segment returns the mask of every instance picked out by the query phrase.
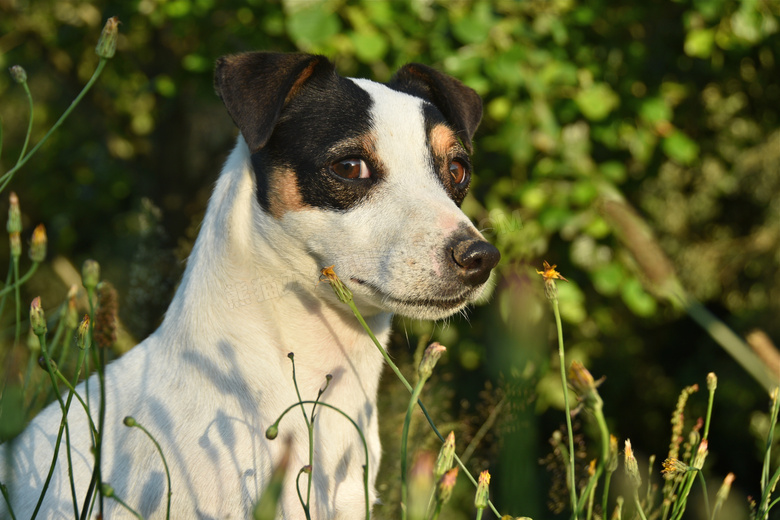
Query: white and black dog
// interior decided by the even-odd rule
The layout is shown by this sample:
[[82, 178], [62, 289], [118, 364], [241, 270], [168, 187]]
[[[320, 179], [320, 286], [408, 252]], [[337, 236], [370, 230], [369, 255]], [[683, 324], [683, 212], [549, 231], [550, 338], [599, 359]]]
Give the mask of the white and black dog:
[[[362, 429], [368, 442], [370, 499], [377, 500], [374, 484], [381, 455], [376, 400], [383, 359], [347, 306], [339, 302], [328, 284], [317, 284], [320, 268], [332, 265], [381, 342], [387, 343], [393, 313], [420, 319], [440, 319], [456, 313], [480, 295], [500, 257], [459, 208], [470, 186], [472, 138], [483, 113], [479, 95], [456, 80], [425, 65], [407, 64], [386, 84], [337, 76], [332, 63], [322, 56], [257, 52], [224, 57], [218, 60], [214, 85], [241, 134], [218, 180], [184, 276], [159, 330], [106, 369], [106, 408], [102, 455], [102, 480], [112, 486], [117, 496], [146, 517], [164, 518], [167, 496], [165, 472], [155, 447], [139, 430], [122, 426], [124, 416], [133, 416], [157, 438], [167, 458], [172, 478], [172, 519], [246, 519], [280, 458], [286, 437], [291, 438], [291, 463], [281, 502], [281, 519], [304, 518], [294, 482], [298, 469], [308, 463], [308, 431], [299, 413], [281, 422], [278, 441], [268, 441], [263, 434], [285, 408], [297, 402], [288, 354], [294, 351], [298, 383], [303, 399], [314, 399], [329, 373], [334, 377], [320, 400], [344, 410]], [[364, 448], [357, 431], [341, 416], [322, 407], [315, 422], [311, 518], [353, 520], [364, 516]], [[0, 476], [10, 489], [17, 518], [30, 518], [49, 467], [62, 412], [56, 403], [44, 410], [14, 442], [10, 463]], [[68, 416], [76, 496], [84, 498], [93, 472], [90, 433], [83, 408], [73, 405]], [[74, 517], [64, 445], [39, 519]], [[105, 500], [106, 519], [129, 516], [112, 500]], [[97, 403], [97, 381], [91, 380], [92, 403]]]

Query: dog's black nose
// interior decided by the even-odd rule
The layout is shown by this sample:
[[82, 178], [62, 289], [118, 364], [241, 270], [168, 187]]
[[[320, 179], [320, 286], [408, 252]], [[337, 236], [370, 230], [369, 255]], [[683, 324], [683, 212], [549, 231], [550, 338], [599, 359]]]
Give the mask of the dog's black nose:
[[464, 284], [472, 286], [480, 285], [487, 281], [491, 271], [498, 263], [500, 259], [500, 253], [494, 246], [481, 239], [471, 237], [465, 238], [461, 237], [450, 242], [451, 257], [458, 276]]

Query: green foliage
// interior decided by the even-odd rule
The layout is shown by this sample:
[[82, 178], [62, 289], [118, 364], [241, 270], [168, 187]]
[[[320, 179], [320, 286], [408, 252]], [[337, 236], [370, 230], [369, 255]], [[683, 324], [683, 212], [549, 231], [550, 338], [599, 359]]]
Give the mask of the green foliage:
[[[752, 409], [762, 409], [765, 393], [677, 309], [658, 297], [651, 272], [603, 213], [603, 202], [617, 196], [634, 207], [651, 228], [683, 287], [742, 333], [755, 326], [780, 339], [780, 256], [780, 143], [779, 4], [752, 0], [687, 0], [655, 2], [465, 0], [418, 2], [364, 0], [284, 1], [142, 0], [121, 3], [42, 0], [31, 6], [21, 3], [0, 5], [1, 69], [23, 64], [36, 107], [31, 143], [37, 143], [95, 70], [94, 37], [105, 17], [117, 15], [122, 22], [117, 56], [77, 112], [78, 121], [53, 137], [12, 183], [23, 202], [25, 237], [38, 221], [47, 225], [50, 252], [78, 263], [88, 255], [101, 259], [107, 279], [120, 280], [124, 317], [145, 317], [132, 330], [139, 338], [153, 329], [178, 276], [177, 262], [186, 257], [217, 170], [231, 145], [234, 130], [211, 87], [211, 65], [218, 55], [254, 49], [319, 52], [333, 57], [343, 74], [387, 80], [398, 66], [411, 60], [431, 64], [463, 80], [483, 96], [485, 113], [476, 143], [474, 194], [462, 206], [502, 251], [501, 276], [491, 304], [443, 330], [426, 324], [405, 324], [410, 336], [434, 332], [450, 349], [451, 398], [469, 410], [505, 391], [513, 398], [495, 426], [496, 437], [480, 446], [473, 466], [533, 464], [546, 449], [543, 440], [561, 419], [543, 403], [563, 402], [546, 377], [556, 369], [547, 337], [549, 321], [534, 270], [547, 258], [572, 282], [558, 284], [569, 349], [610, 378], [603, 392], [607, 417], [638, 446], [658, 446], [665, 433], [664, 418], [679, 389], [713, 369], [721, 375], [723, 408], [736, 410], [730, 417], [713, 416], [714, 430], [725, 432], [719, 441], [741, 447], [721, 456], [723, 473], [755, 474], [759, 458], [746, 431]], [[4, 145], [0, 171], [7, 171], [25, 144], [27, 106], [23, 92], [9, 75], [0, 74], [0, 106]], [[533, 476], [507, 490], [496, 477], [498, 501], [516, 514], [548, 518], [545, 501]], [[735, 485], [744, 494], [760, 495], [757, 486], [740, 477]], [[540, 435], [520, 443], [516, 420]], [[58, 296], [67, 285], [51, 272], [45, 275]], [[469, 437], [479, 427], [463, 420], [460, 433]], [[407, 340], [399, 336], [399, 357]], [[502, 446], [499, 437], [519, 442]]]

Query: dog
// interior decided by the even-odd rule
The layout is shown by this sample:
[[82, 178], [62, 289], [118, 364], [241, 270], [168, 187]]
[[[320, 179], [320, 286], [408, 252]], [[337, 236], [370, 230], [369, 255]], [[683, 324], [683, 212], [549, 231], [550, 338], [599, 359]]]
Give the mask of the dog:
[[[338, 76], [331, 60], [319, 55], [252, 52], [219, 58], [215, 70], [215, 89], [240, 133], [215, 187], [181, 283], [159, 329], [105, 369], [105, 422], [102, 449], [102, 481], [112, 486], [115, 495], [146, 518], [164, 518], [168, 493], [164, 466], [152, 442], [139, 429], [123, 426], [123, 417], [132, 416], [157, 439], [170, 467], [172, 519], [248, 518], [288, 443], [289, 466], [279, 506], [281, 519], [305, 518], [295, 485], [299, 468], [309, 464], [309, 436], [300, 413], [289, 414], [279, 425], [278, 441], [267, 440], [264, 434], [286, 408], [300, 401], [292, 381], [289, 353], [294, 353], [297, 383], [302, 399], [315, 399], [329, 374], [333, 377], [320, 400], [345, 412], [363, 430], [368, 448], [368, 479], [371, 504], [378, 500], [374, 486], [381, 455], [376, 400], [384, 359], [351, 312], [319, 278], [320, 269], [329, 265], [353, 293], [355, 303], [382, 344], [387, 344], [393, 314], [432, 321], [456, 314], [481, 295], [500, 256], [459, 208], [470, 187], [472, 140], [483, 113], [479, 94], [450, 76], [422, 64], [404, 65], [387, 84]], [[352, 520], [365, 517], [363, 444], [357, 431], [342, 415], [320, 406], [314, 425], [310, 518]], [[10, 463], [1, 469], [17, 518], [30, 518], [48, 471], [62, 414], [56, 402], [41, 412], [12, 444]], [[74, 400], [68, 418], [76, 496], [84, 500], [93, 472], [90, 431], [85, 412]], [[39, 518], [73, 518], [74, 510], [64, 443]], [[105, 519], [131, 516], [115, 500], [104, 499]], [[99, 402], [98, 381], [93, 376], [88, 387], [92, 404]]]

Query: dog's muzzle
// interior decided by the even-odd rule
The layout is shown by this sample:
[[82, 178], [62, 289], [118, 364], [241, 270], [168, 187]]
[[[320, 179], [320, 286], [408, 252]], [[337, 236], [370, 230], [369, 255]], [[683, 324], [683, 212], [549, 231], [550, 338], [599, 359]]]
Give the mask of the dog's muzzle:
[[500, 253], [494, 246], [480, 238], [476, 238], [469, 235], [460, 235], [452, 238], [445, 251], [450, 252], [448, 265], [455, 273], [458, 279], [465, 285], [473, 287], [484, 284], [488, 279], [492, 270], [498, 263], [500, 259]]

